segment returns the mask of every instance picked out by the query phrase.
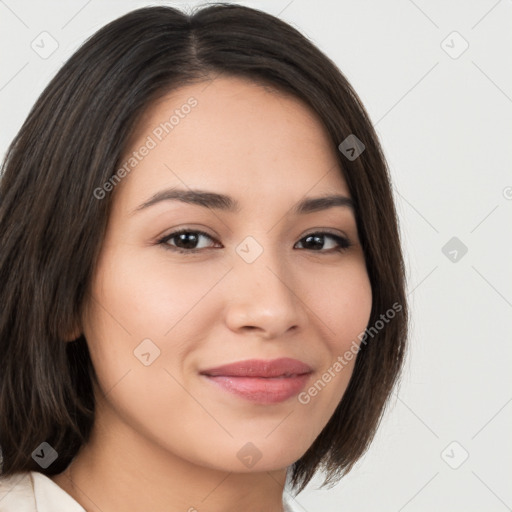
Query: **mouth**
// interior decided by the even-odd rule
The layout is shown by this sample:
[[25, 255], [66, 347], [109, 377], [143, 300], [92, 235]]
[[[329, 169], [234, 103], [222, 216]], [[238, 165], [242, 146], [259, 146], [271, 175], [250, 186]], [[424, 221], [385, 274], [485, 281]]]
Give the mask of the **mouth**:
[[201, 371], [200, 374], [223, 390], [234, 394], [254, 403], [265, 404], [279, 403], [292, 397], [300, 392], [304, 387], [314, 370], [308, 365], [295, 359], [286, 358], [271, 360], [245, 360]]

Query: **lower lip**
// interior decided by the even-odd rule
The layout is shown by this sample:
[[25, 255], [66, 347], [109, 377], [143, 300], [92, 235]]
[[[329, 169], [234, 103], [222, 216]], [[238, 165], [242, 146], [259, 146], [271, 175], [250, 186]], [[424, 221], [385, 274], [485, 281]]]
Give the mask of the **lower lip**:
[[271, 378], [243, 377], [225, 376], [204, 376], [225, 390], [240, 396], [255, 403], [266, 404], [278, 403], [286, 400], [298, 394], [304, 387], [311, 374], [304, 374], [291, 377]]

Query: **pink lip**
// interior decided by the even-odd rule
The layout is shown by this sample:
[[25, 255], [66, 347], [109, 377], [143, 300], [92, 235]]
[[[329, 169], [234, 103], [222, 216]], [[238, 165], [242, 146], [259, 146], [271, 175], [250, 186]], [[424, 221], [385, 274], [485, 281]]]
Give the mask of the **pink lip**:
[[297, 394], [305, 385], [312, 371], [311, 367], [297, 360], [289, 358], [281, 358], [273, 360], [246, 360], [202, 371], [199, 373], [224, 389], [251, 401], [263, 404], [277, 403], [285, 400]]

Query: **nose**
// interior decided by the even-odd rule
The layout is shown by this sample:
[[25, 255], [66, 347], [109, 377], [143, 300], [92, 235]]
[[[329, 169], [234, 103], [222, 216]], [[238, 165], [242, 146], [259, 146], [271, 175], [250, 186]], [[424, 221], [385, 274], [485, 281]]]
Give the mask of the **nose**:
[[307, 308], [302, 300], [300, 286], [297, 278], [276, 251], [265, 250], [254, 262], [248, 263], [236, 255], [234, 267], [230, 273], [230, 283], [229, 298], [226, 302], [226, 310], [225, 320], [229, 328], [235, 332], [253, 332], [263, 339], [272, 339], [281, 337], [293, 330], [304, 329], [307, 319]]

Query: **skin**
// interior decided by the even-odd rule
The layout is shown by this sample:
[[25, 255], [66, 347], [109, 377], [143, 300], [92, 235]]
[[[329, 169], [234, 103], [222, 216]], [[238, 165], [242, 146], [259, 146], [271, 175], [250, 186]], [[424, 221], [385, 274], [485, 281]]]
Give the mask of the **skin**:
[[[100, 257], [91, 285], [91, 297], [82, 324], [101, 388], [96, 389], [97, 412], [91, 439], [79, 452], [66, 471], [51, 478], [90, 512], [139, 511], [280, 512], [287, 467], [301, 457], [326, 425], [346, 390], [356, 359], [351, 360], [307, 405], [299, 402], [296, 396], [276, 404], [259, 405], [224, 391], [198, 375], [200, 370], [246, 359], [293, 357], [313, 367], [306, 390], [347, 350], [368, 324], [372, 300], [371, 289], [352, 209], [338, 206], [304, 215], [293, 215], [292, 208], [300, 199], [335, 193], [350, 197], [332, 142], [315, 114], [299, 100], [242, 79], [222, 77], [210, 82], [188, 85], [166, 96], [147, 110], [136, 131], [126, 155], [141, 147], [155, 128], [193, 95], [199, 104], [116, 186], [113, 207]], [[236, 213], [166, 200], [132, 214], [130, 213], [160, 190], [173, 187], [206, 190], [230, 195], [240, 202], [241, 210]], [[168, 250], [157, 241], [179, 228], [204, 230], [211, 238], [200, 236], [196, 245], [201, 252], [184, 254]], [[349, 238], [353, 245], [340, 253], [335, 239], [325, 236], [317, 249], [304, 241], [305, 235], [326, 231]], [[160, 349], [160, 355], [147, 367], [134, 354], [134, 350], [147, 337]], [[264, 251], [250, 264], [235, 249], [247, 236], [251, 235]], [[250, 441], [262, 456], [250, 469], [243, 464], [236, 454]], [[166, 243], [175, 248], [181, 241], [176, 237]]]

